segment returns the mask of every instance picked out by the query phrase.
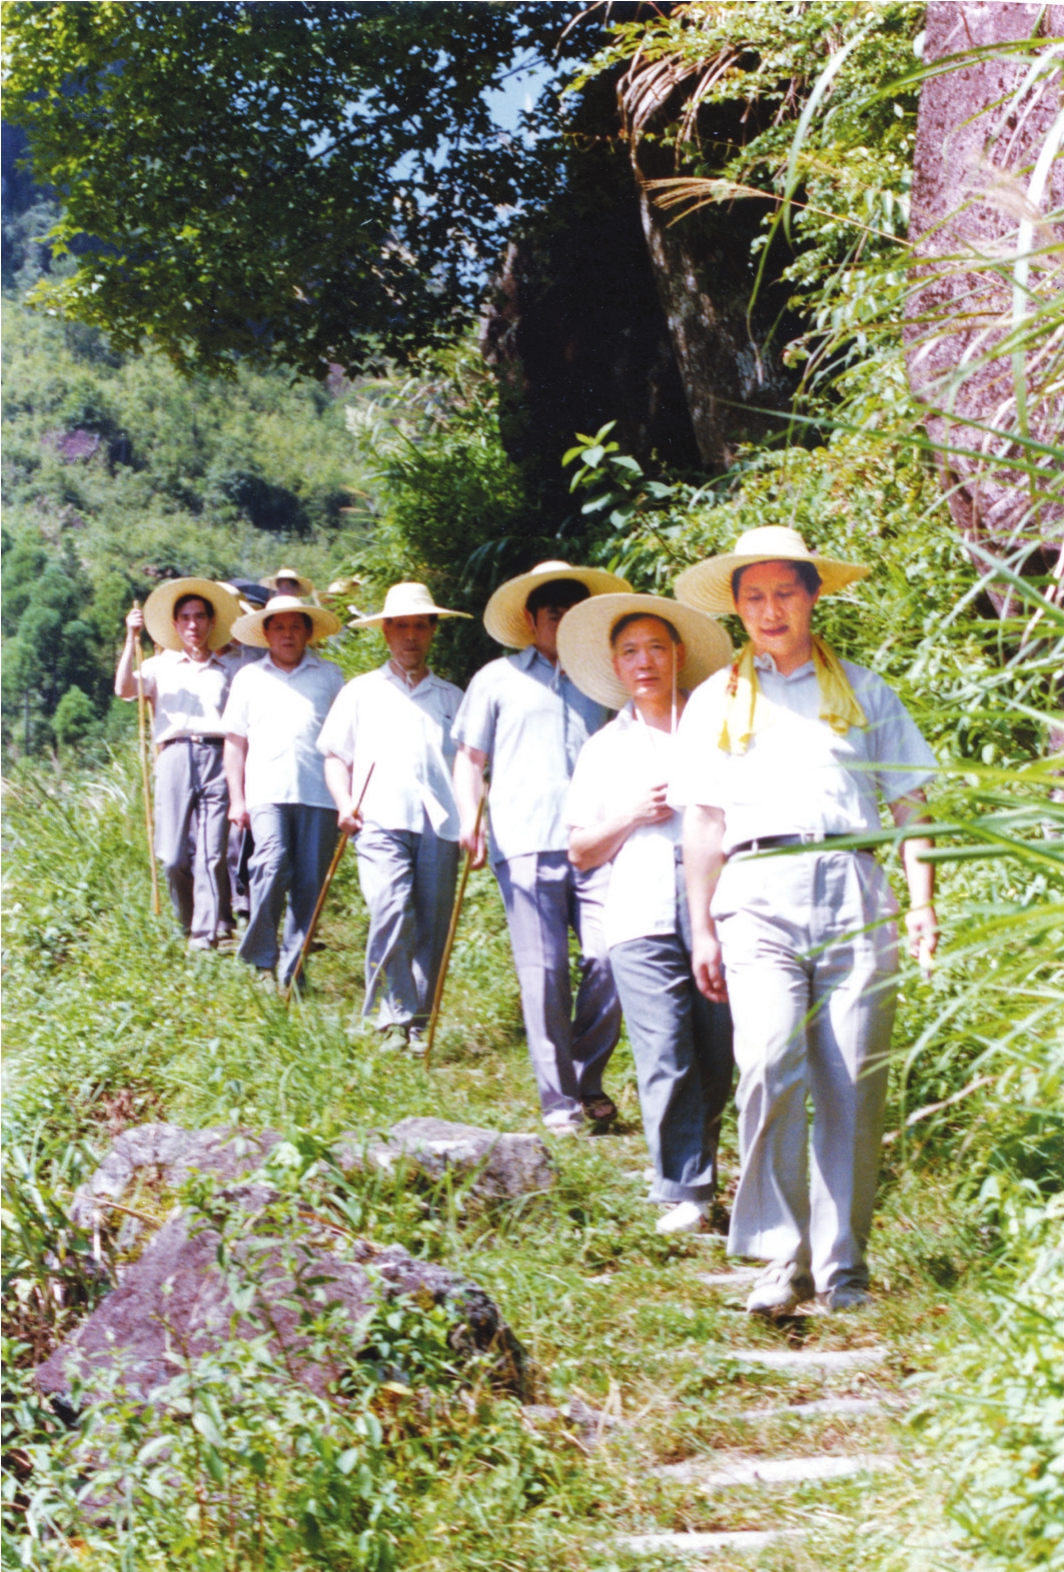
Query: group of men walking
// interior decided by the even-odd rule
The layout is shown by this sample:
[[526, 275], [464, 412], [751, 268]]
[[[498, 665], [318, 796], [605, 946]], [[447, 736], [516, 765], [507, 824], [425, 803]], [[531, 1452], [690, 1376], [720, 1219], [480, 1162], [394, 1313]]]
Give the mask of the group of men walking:
[[[769, 1262], [747, 1305], [754, 1314], [785, 1315], [816, 1293], [834, 1310], [863, 1302], [897, 970], [896, 905], [879, 865], [853, 841], [878, 830], [881, 799], [904, 830], [910, 948], [926, 957], [937, 942], [930, 870], [916, 826], [934, 758], [900, 701], [874, 673], [841, 659], [811, 631], [814, 604], [868, 571], [809, 551], [794, 530], [771, 527], [747, 532], [733, 551], [695, 566], [677, 580], [677, 599], [638, 594], [608, 571], [549, 561], [499, 587], [484, 612], [487, 631], [512, 653], [486, 665], [463, 691], [433, 674], [427, 661], [439, 618], [466, 615], [436, 605], [423, 584], [393, 585], [381, 610], [350, 625], [381, 628], [389, 659], [348, 683], [312, 647], [341, 629], [335, 614], [302, 598], [312, 588], [287, 569], [260, 610], [243, 609], [229, 587], [191, 578], [163, 585], [130, 616], [115, 691], [135, 698], [134, 647], [143, 624], [163, 651], [142, 665], [143, 692], [155, 707], [157, 845], [178, 917], [193, 946], [210, 947], [225, 928], [226, 846], [230, 825], [249, 841], [250, 918], [238, 954], [265, 977], [291, 982], [338, 834], [353, 835], [369, 920], [363, 1024], [388, 1046], [417, 1048], [430, 1016], [462, 850], [475, 867], [490, 859], [505, 906], [533, 1069], [546, 1128], [563, 1135], [616, 1116], [602, 1077], [626, 1018], [663, 1233], [702, 1229], [716, 1188], [718, 1133], [737, 1061], [740, 1166], [728, 1250]], [[736, 658], [719, 616], [738, 615], [749, 640]], [[577, 995], [571, 996], [570, 930], [579, 942]]]

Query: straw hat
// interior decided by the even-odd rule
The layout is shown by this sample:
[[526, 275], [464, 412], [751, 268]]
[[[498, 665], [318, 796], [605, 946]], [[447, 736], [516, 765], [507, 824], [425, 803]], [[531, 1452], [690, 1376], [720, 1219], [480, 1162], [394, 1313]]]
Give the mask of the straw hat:
[[809, 562], [815, 566], [822, 580], [822, 593], [833, 594], [868, 575], [871, 570], [866, 566], [850, 563], [810, 552], [798, 532], [786, 526], [763, 526], [745, 532], [738, 540], [732, 552], [713, 557], [686, 570], [675, 581], [674, 588], [677, 598], [696, 608], [713, 615], [736, 614], [731, 585], [732, 574], [739, 568], [767, 561]]
[[491, 597], [484, 612], [484, 625], [491, 637], [507, 648], [522, 649], [533, 643], [533, 636], [525, 615], [525, 608], [529, 596], [538, 586], [557, 580], [570, 580], [585, 585], [592, 596], [631, 591], [631, 586], [622, 578], [603, 569], [575, 567], [563, 561], [546, 561], [528, 572], [506, 582]]
[[294, 568], [282, 567], [274, 574], [262, 580], [263, 584], [276, 594], [279, 579], [293, 580], [297, 586], [297, 594], [301, 597], [310, 596], [314, 591], [314, 584], [307, 578], [299, 574]]
[[319, 607], [306, 604], [296, 596], [273, 596], [262, 609], [240, 617], [232, 629], [233, 636], [243, 644], [263, 648], [269, 647], [264, 623], [268, 618], [281, 613], [295, 611], [311, 619], [312, 627], [309, 643], [313, 645], [340, 631], [342, 622], [331, 612]]
[[[417, 582], [407, 582], [394, 585], [388, 590], [382, 610], [374, 614], [360, 615], [347, 626], [354, 629], [378, 624], [388, 618], [427, 616], [470, 618], [469, 613], [442, 608], [434, 604], [431, 593], [425, 585]], [[354, 612], [359, 608], [351, 607]]]
[[185, 596], [197, 596], [210, 603], [214, 610], [214, 622], [208, 642], [210, 650], [222, 649], [230, 640], [232, 626], [242, 613], [238, 600], [228, 589], [218, 582], [196, 577], [188, 577], [164, 581], [153, 590], [144, 606], [144, 623], [155, 644], [180, 652], [184, 647], [173, 624], [176, 602]]
[[685, 659], [677, 678], [684, 689], [691, 690], [732, 659], [731, 641], [722, 626], [704, 613], [661, 596], [631, 593], [601, 595], [575, 605], [566, 615], [558, 630], [558, 655], [563, 670], [581, 690], [609, 708], [619, 711], [631, 697], [614, 671], [610, 638], [613, 627], [623, 618], [634, 613], [661, 618], [672, 624], [684, 645]]

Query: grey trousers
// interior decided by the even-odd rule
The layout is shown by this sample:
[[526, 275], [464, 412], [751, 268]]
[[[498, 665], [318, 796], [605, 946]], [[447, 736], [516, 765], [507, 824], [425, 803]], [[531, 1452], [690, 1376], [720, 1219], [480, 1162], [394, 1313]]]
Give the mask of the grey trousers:
[[423, 1025], [428, 1021], [454, 899], [459, 850], [457, 842], [439, 838], [426, 821], [422, 832], [389, 830], [367, 822], [356, 839], [360, 884], [369, 911], [370, 925], [366, 951], [366, 992], [362, 1015], [367, 1018], [378, 1008], [376, 1023], [382, 1029], [392, 1025]]
[[[254, 847], [249, 866], [250, 919], [238, 951], [239, 959], [264, 970], [278, 965], [279, 981], [286, 986], [293, 974], [335, 846], [338, 830], [336, 809], [296, 804], [271, 804], [251, 809], [251, 818]], [[278, 928], [283, 912], [285, 916], [282, 942], [278, 945]]]
[[[732, 1213], [728, 1252], [810, 1267], [819, 1293], [841, 1285], [864, 1286], [869, 1278], [865, 1259], [876, 1186], [895, 999], [897, 959], [896, 905], [883, 872], [869, 855], [846, 852], [813, 853], [731, 861], [725, 867], [713, 902], [734, 1022], [741, 1173]], [[811, 1143], [806, 1108], [807, 1097], [812, 1103]]]
[[[580, 1111], [581, 1100], [601, 1093], [603, 1070], [619, 1038], [621, 1011], [604, 939], [601, 911], [609, 877], [609, 865], [581, 874], [574, 869], [563, 851], [521, 855], [499, 862], [495, 869], [507, 916], [530, 1055], [544, 1114]], [[568, 938], [571, 927], [581, 946], [580, 981], [573, 1018]]]
[[686, 895], [682, 885], [682, 867], [678, 867], [677, 926], [673, 934], [642, 937], [611, 947], [609, 955], [636, 1065], [644, 1132], [656, 1176], [650, 1201], [708, 1201], [717, 1189], [717, 1155], [722, 1114], [731, 1091], [733, 1065], [731, 1016], [727, 1005], [708, 1002], [695, 987], [691, 969], [691, 937]]
[[225, 885], [225, 862], [228, 832], [228, 792], [224, 774], [222, 746], [179, 739], [163, 748], [157, 760], [155, 784], [155, 848], [166, 877], [175, 913], [185, 935], [215, 943]]

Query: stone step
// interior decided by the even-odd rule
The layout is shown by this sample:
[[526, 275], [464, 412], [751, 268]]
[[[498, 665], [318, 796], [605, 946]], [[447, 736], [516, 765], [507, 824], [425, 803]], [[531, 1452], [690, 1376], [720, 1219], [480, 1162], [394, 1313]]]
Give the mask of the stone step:
[[814, 1483], [844, 1478], [863, 1473], [880, 1472], [895, 1466], [895, 1458], [881, 1454], [855, 1454], [851, 1455], [815, 1454], [814, 1455], [771, 1458], [765, 1457], [734, 1457], [722, 1465], [694, 1459], [660, 1467], [652, 1471], [656, 1477], [680, 1483], [690, 1483], [709, 1491], [752, 1485], [780, 1485]]
[[635, 1554], [648, 1554], [670, 1552], [681, 1555], [710, 1554], [716, 1551], [757, 1551], [781, 1540], [800, 1537], [801, 1531], [789, 1530], [735, 1530], [729, 1531], [685, 1532], [665, 1532], [617, 1536], [616, 1544]]
[[888, 1358], [888, 1351], [882, 1347], [864, 1347], [844, 1350], [807, 1349], [734, 1349], [722, 1348], [715, 1350], [720, 1358], [729, 1358], [744, 1363], [771, 1369], [822, 1369], [828, 1371], [839, 1371], [868, 1368], [882, 1363]]
[[696, 1274], [696, 1280], [706, 1286], [718, 1288], [736, 1287], [745, 1288], [753, 1284], [761, 1275], [763, 1268], [754, 1267], [752, 1268], [736, 1268], [714, 1272], [700, 1273]]
[[880, 1397], [858, 1398], [851, 1397], [818, 1399], [798, 1404], [764, 1407], [736, 1413], [726, 1416], [731, 1420], [757, 1420], [788, 1417], [799, 1418], [822, 1416], [839, 1416], [897, 1412], [906, 1406], [903, 1400], [884, 1395]]

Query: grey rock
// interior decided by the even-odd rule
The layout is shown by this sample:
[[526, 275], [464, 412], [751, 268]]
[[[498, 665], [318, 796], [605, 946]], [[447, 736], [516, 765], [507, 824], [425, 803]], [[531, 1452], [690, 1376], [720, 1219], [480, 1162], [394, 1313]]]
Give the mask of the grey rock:
[[[268, 1211], [277, 1194], [262, 1184], [252, 1184], [221, 1192], [221, 1199], [242, 1218], [235, 1240], [229, 1243], [227, 1271], [218, 1264], [221, 1235], [211, 1226], [194, 1226], [185, 1212], [172, 1216], [125, 1272], [121, 1283], [35, 1372], [43, 1392], [66, 1395], [77, 1377], [89, 1398], [104, 1396], [117, 1385], [132, 1401], [149, 1402], [160, 1397], [168, 1381], [191, 1359], [211, 1353], [227, 1342], [258, 1336], [270, 1327], [272, 1347], [298, 1379], [320, 1395], [341, 1374], [375, 1305], [404, 1295], [457, 1309], [460, 1319], [451, 1340], [458, 1354], [488, 1351], [495, 1355], [497, 1380], [518, 1392], [522, 1387], [523, 1352], [488, 1294], [443, 1267], [413, 1259], [398, 1244], [383, 1249], [362, 1239], [342, 1255], [335, 1236], [311, 1226], [294, 1238]], [[300, 1316], [308, 1307], [319, 1312], [327, 1301], [339, 1304], [352, 1339], [338, 1338], [327, 1355], [310, 1355]], [[235, 1278], [242, 1293], [239, 1307], [230, 1289]], [[242, 1292], [254, 1284], [248, 1304]]]
[[92, 1227], [108, 1209], [108, 1202], [120, 1202], [134, 1182], [144, 1178], [172, 1190], [185, 1182], [193, 1171], [208, 1173], [229, 1182], [256, 1170], [282, 1138], [272, 1129], [255, 1134], [226, 1127], [190, 1131], [166, 1122], [133, 1127], [120, 1134], [90, 1180], [76, 1190], [71, 1209], [72, 1220], [81, 1227]]
[[887, 1357], [887, 1350], [880, 1347], [861, 1348], [841, 1350], [804, 1349], [800, 1350], [782, 1349], [752, 1349], [723, 1351], [723, 1357], [733, 1358], [744, 1363], [775, 1369], [818, 1369], [836, 1371], [865, 1368], [884, 1362]]
[[757, 1551], [783, 1539], [801, 1537], [801, 1530], [744, 1530], [692, 1532], [663, 1532], [635, 1535], [621, 1535], [616, 1542], [634, 1554], [656, 1554], [664, 1552], [702, 1555], [719, 1551]]
[[333, 1148], [335, 1157], [345, 1171], [362, 1165], [363, 1161], [389, 1172], [403, 1162], [411, 1163], [430, 1178], [436, 1181], [449, 1171], [461, 1179], [473, 1173], [472, 1191], [487, 1198], [513, 1198], [550, 1189], [556, 1176], [547, 1147], [538, 1134], [503, 1133], [431, 1117], [409, 1117], [392, 1126], [384, 1137], [366, 1141], [354, 1133], [346, 1133]]
[[775, 1458], [759, 1457], [735, 1457], [710, 1467], [705, 1461], [695, 1459], [664, 1466], [653, 1470], [657, 1477], [695, 1485], [708, 1491], [751, 1485], [779, 1485], [813, 1483], [849, 1477], [862, 1473], [882, 1471], [896, 1466], [896, 1460], [889, 1456], [874, 1454], [837, 1455], [822, 1454], [818, 1455]]

